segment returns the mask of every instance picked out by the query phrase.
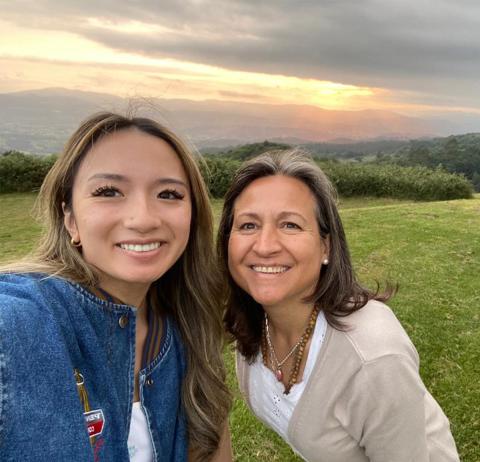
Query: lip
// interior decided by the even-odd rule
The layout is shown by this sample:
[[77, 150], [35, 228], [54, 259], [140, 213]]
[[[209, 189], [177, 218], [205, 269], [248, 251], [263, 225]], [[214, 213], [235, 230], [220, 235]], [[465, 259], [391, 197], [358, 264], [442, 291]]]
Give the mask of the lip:
[[137, 245], [135, 244], [143, 245], [157, 242], [163, 244], [166, 242], [164, 239], [158, 238], [151, 238], [147, 239], [135, 239], [123, 240], [116, 243], [117, 247], [118, 246], [122, 244], [130, 244]]

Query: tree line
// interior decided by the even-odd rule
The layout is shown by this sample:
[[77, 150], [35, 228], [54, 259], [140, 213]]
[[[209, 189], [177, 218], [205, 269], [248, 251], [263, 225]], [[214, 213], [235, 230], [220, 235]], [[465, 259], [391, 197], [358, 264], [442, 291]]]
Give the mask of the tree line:
[[[473, 197], [473, 188], [471, 182], [462, 175], [448, 172], [438, 166], [433, 169], [420, 165], [411, 166], [388, 163], [341, 162], [329, 160], [316, 160], [333, 183], [340, 195], [345, 197], [360, 196], [391, 197], [401, 199], [424, 200], [447, 200]], [[243, 160], [273, 149], [288, 149], [288, 145], [265, 142], [232, 148], [226, 152], [199, 156], [199, 166], [212, 198], [223, 198], [233, 176]], [[55, 161], [56, 156], [37, 156], [16, 151], [8, 151], [0, 155], [0, 193], [23, 192], [37, 192], [45, 176]]]

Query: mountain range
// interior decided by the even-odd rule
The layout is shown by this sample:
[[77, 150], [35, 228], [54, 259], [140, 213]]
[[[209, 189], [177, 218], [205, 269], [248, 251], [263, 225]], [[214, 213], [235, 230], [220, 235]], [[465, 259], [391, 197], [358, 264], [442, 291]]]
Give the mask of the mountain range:
[[415, 118], [388, 111], [372, 110], [351, 111], [329, 110], [307, 105], [274, 105], [213, 100], [197, 101], [183, 99], [132, 98], [128, 99], [106, 94], [54, 88], [0, 94], [0, 152], [12, 149], [39, 154], [59, 152], [67, 138], [85, 117], [96, 111], [109, 110], [124, 112], [128, 110], [144, 115], [155, 117], [195, 143], [200, 148], [232, 146], [238, 144], [269, 140], [297, 144], [311, 142], [342, 142], [381, 139], [407, 139], [448, 135], [454, 133], [455, 126], [447, 121]]

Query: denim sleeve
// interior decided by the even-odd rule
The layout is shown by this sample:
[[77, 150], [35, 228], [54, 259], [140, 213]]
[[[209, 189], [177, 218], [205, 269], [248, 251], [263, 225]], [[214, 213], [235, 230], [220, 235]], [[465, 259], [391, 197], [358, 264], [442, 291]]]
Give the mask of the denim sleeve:
[[4, 281], [8, 276], [2, 275], [0, 282], [0, 460], [14, 460], [9, 458], [10, 450], [9, 433], [14, 425], [14, 419], [16, 412], [14, 401], [15, 399], [12, 392], [15, 388], [14, 371], [12, 365], [21, 367], [24, 358], [23, 341], [19, 340], [19, 334], [26, 325], [30, 325], [29, 335], [33, 342], [37, 342], [36, 331], [36, 323], [31, 318], [31, 308], [34, 304], [20, 288], [13, 284]]
[[4, 341], [5, 343], [6, 336], [3, 328], [3, 324], [2, 313], [0, 309], [0, 459], [2, 459], [2, 455], [4, 443], [4, 430], [6, 423], [6, 417], [5, 413], [6, 403], [6, 398], [7, 394], [6, 389], [5, 371], [6, 367], [6, 355]]

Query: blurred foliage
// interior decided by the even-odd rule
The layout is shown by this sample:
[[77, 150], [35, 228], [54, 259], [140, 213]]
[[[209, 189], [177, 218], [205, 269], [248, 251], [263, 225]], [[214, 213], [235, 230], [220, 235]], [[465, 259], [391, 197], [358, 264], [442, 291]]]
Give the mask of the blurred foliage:
[[[341, 196], [347, 197], [360, 196], [380, 197], [424, 201], [458, 199], [471, 197], [473, 192], [472, 184], [462, 175], [449, 173], [440, 165], [433, 169], [422, 166], [404, 166], [396, 164], [379, 162], [340, 162], [332, 160], [317, 161], [329, 177]], [[14, 151], [9, 151], [0, 155], [0, 193], [15, 192], [30, 192], [38, 190], [46, 174], [55, 161], [56, 156], [37, 156]], [[231, 155], [206, 155], [199, 159], [199, 166], [211, 196], [215, 198], [223, 198], [237, 169], [241, 164], [241, 159], [247, 159], [254, 155], [270, 150], [287, 149], [287, 145], [265, 142], [238, 147]], [[474, 179], [480, 182], [480, 174], [474, 172]]]
[[33, 192], [39, 189], [44, 178], [56, 160], [56, 155], [44, 156], [38, 156], [26, 154], [16, 151], [6, 151], [0, 157], [0, 193], [13, 192]]
[[332, 162], [322, 160], [319, 164], [335, 186], [340, 196], [348, 197], [357, 196], [389, 197], [400, 199], [410, 199], [420, 201], [446, 200], [466, 198], [471, 198], [473, 193], [472, 185], [464, 176], [447, 172], [440, 168], [434, 169], [419, 166], [413, 167], [406, 167], [388, 164]]

